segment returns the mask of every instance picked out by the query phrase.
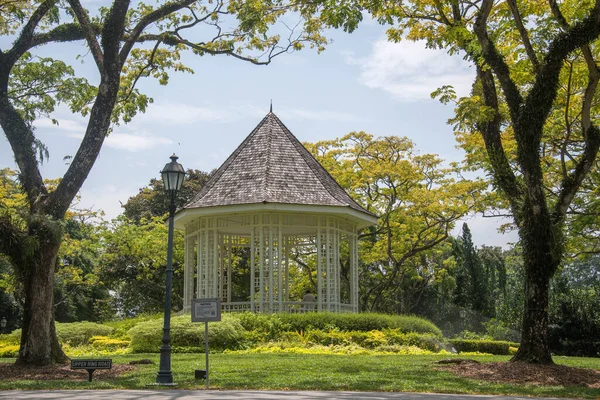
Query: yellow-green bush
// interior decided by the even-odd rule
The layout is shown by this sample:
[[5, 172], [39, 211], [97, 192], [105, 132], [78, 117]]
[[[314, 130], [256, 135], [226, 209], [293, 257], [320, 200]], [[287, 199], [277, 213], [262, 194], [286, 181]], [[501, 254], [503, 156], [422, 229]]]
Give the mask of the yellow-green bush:
[[468, 352], [473, 352], [488, 353], [496, 355], [510, 355], [509, 348], [511, 343], [503, 341], [481, 340], [450, 339], [449, 341], [455, 348], [459, 353]]
[[73, 346], [88, 344], [90, 339], [94, 336], [108, 336], [112, 333], [114, 329], [108, 326], [91, 322], [77, 322], [73, 323], [56, 323], [57, 336], [61, 343], [67, 343]]
[[19, 350], [20, 346], [19, 345], [9, 344], [5, 345], [0, 343], [0, 358], [10, 358], [17, 357], [18, 355]]
[[130, 344], [130, 340], [125, 340], [113, 338], [110, 338], [106, 336], [94, 336], [89, 339], [89, 344], [96, 349], [100, 349], [110, 351], [114, 351], [118, 349], [128, 348]]
[[[238, 349], [244, 347], [245, 332], [239, 321], [231, 315], [225, 314], [220, 322], [209, 323], [208, 335], [209, 339], [209, 346], [211, 350]], [[195, 352], [202, 348], [204, 341], [204, 324], [192, 323], [188, 314], [171, 318], [171, 344], [177, 352], [186, 351]], [[153, 352], [159, 352], [162, 342], [163, 320], [151, 320], [138, 324], [129, 330], [128, 334], [131, 339], [131, 348], [134, 353]]]
[[349, 345], [354, 344], [365, 348], [372, 349], [387, 345], [396, 346], [411, 346], [416, 347], [433, 352], [439, 352], [442, 348], [442, 344], [440, 339], [436, 336], [432, 334], [404, 333], [397, 329], [387, 329], [383, 331], [373, 330], [368, 332], [358, 331], [344, 332], [335, 330], [331, 331], [313, 330], [306, 331], [301, 336], [305, 342], [321, 345], [329, 346], [336, 345]]
[[372, 313], [341, 313], [317, 312], [313, 313], [290, 314], [286, 313], [260, 314], [244, 313], [235, 315], [246, 330], [267, 332], [271, 340], [275, 339], [281, 332], [288, 331], [302, 332], [312, 330], [330, 331], [335, 330], [348, 332], [353, 331], [369, 332], [375, 330], [396, 329], [402, 332], [430, 333], [441, 338], [442, 332], [431, 322], [421, 317], [400, 315], [391, 315]]

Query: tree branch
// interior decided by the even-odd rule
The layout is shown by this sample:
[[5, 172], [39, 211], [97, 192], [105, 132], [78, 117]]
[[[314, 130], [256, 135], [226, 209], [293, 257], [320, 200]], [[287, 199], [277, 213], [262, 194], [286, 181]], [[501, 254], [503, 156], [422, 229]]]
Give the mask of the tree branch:
[[[34, 47], [54, 42], [67, 42], [85, 39], [85, 32], [79, 24], [72, 23], [68, 23], [59, 26], [47, 32], [34, 35], [26, 50], [28, 50]], [[101, 28], [98, 24], [91, 26], [96, 34], [100, 33]]]
[[99, 71], [103, 71], [103, 57], [102, 50], [96, 38], [97, 33], [93, 28], [88, 16], [87, 10], [83, 8], [79, 0], [68, 0], [76, 17], [80, 24], [89, 48], [95, 61]]
[[24, 121], [20, 114], [13, 106], [8, 98], [7, 93], [3, 93], [0, 97], [0, 124], [11, 146], [17, 164], [20, 172], [19, 176], [19, 180], [27, 195], [29, 201], [30, 211], [34, 212], [39, 203], [47, 194], [47, 190], [43, 183], [43, 179], [39, 170], [34, 146], [35, 138], [31, 129]]
[[55, 4], [59, 0], [46, 0], [36, 9], [22, 30], [20, 35], [14, 43], [13, 47], [6, 53], [7, 61], [11, 66], [31, 47], [30, 43], [34, 35], [34, 32], [41, 20], [46, 14]]
[[113, 72], [119, 72], [123, 64], [119, 56], [119, 48], [125, 28], [125, 22], [130, 0], [114, 0], [113, 5], [110, 10], [102, 31], [101, 38], [101, 42], [104, 53], [103, 67], [105, 71], [109, 69]]
[[135, 44], [142, 33], [147, 26], [174, 12], [193, 4], [197, 0], [182, 0], [178, 1], [167, 3], [143, 17], [133, 29], [123, 45], [119, 55], [120, 62], [124, 63], [128, 56], [134, 44]]
[[506, 0], [509, 6], [513, 15], [514, 20], [524, 45], [527, 54], [533, 66], [534, 73], [537, 73], [540, 67], [539, 62], [536, 55], [531, 43], [527, 30], [523, 24], [522, 19], [515, 0]]
[[509, 109], [513, 123], [519, 122], [520, 108], [523, 102], [523, 99], [517, 86], [511, 78], [509, 69], [504, 59], [500, 54], [493, 43], [489, 38], [487, 31], [487, 20], [493, 6], [493, 0], [483, 0], [481, 9], [474, 25], [474, 31], [479, 41], [484, 59], [494, 72], [501, 84]]
[[478, 128], [482, 134], [491, 165], [494, 171], [494, 177], [497, 184], [504, 192], [509, 200], [513, 214], [517, 216], [518, 204], [523, 194], [523, 189], [517, 180], [506, 156], [501, 139], [501, 119], [496, 88], [493, 75], [491, 71], [481, 66], [477, 66], [477, 76], [481, 83], [483, 89], [484, 105], [494, 110], [494, 116], [491, 120], [479, 125]]

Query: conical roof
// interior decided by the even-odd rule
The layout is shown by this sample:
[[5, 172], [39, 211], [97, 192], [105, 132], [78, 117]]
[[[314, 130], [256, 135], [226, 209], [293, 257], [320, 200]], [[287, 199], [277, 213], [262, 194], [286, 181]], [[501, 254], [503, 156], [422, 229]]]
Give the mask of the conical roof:
[[307, 150], [279, 119], [275, 114], [269, 112], [265, 117], [188, 204], [184, 206], [184, 210], [220, 206], [273, 203], [301, 205], [330, 206], [343, 206], [365, 214], [372, 218], [374, 215], [357, 204]]

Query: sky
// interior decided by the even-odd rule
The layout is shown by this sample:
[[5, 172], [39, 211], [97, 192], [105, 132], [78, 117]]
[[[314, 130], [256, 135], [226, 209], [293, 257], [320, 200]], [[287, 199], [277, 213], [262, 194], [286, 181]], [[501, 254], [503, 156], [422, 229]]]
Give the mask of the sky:
[[[353, 131], [364, 131], [376, 136], [406, 136], [412, 139], [420, 153], [435, 153], [448, 162], [462, 160], [463, 154], [456, 146], [452, 130], [446, 121], [453, 116], [453, 107], [430, 98], [430, 93], [442, 85], [452, 84], [459, 95], [468, 94], [475, 72], [460, 56], [450, 56], [442, 50], [426, 49], [424, 43], [405, 41], [396, 44], [386, 41], [385, 29], [367, 18], [353, 34], [332, 30], [325, 34], [332, 41], [321, 54], [309, 49], [279, 56], [269, 66], [257, 66], [231, 57], [183, 55], [182, 62], [194, 70], [194, 74], [171, 72], [168, 86], [161, 86], [154, 80], [141, 80], [139, 90], [155, 99], [145, 112], [128, 124], [116, 127], [106, 140], [99, 157], [81, 190], [78, 207], [102, 209], [109, 220], [122, 212], [121, 205], [159, 174], [173, 152], [184, 167], [208, 171], [219, 167], [268, 112], [272, 100], [273, 111], [301, 142], [310, 142], [337, 138]], [[75, 154], [85, 130], [86, 119], [60, 106], [53, 116], [60, 123], [54, 126], [48, 118], [35, 121], [36, 136], [49, 147], [50, 159], [40, 167], [44, 178], [62, 177], [67, 168], [64, 158]], [[505, 245], [518, 239], [515, 233], [501, 234], [496, 230], [505, 220], [471, 216], [466, 219], [477, 245]], [[76, 60], [76, 55], [87, 53], [82, 43], [69, 43], [38, 50], [39, 54], [72, 61], [75, 70], [92, 81], [99, 80], [92, 59]], [[2, 134], [0, 141], [0, 167], [16, 168], [10, 145]]]

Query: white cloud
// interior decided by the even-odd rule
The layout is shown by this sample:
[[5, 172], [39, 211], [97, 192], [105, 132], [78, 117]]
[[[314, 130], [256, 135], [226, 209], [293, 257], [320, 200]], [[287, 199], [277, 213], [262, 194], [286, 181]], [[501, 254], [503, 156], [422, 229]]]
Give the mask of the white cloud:
[[70, 132], [78, 132], [82, 134], [85, 132], [86, 127], [81, 123], [77, 121], [62, 118], [58, 120], [58, 125], [54, 124], [51, 119], [40, 119], [35, 121], [34, 125], [36, 128], [40, 128], [44, 129], [47, 128], [51, 128], [65, 131]]
[[[144, 125], [148, 123], [156, 123], [185, 125], [200, 122], [225, 122], [229, 123], [237, 120], [249, 118], [254, 119], [264, 117], [267, 110], [264, 108], [249, 104], [245, 105], [235, 105], [204, 107], [189, 106], [185, 104], [170, 103], [166, 104], [158, 104], [152, 105], [144, 115], [140, 115], [135, 121], [136, 124]], [[336, 111], [320, 110], [311, 110], [303, 108], [277, 107], [275, 104], [275, 113], [285, 119], [301, 120], [330, 121], [364, 121], [354, 114]]]
[[453, 85], [459, 96], [468, 94], [474, 78], [474, 71], [469, 68], [469, 64], [458, 55], [450, 56], [443, 50], [427, 49], [424, 43], [405, 40], [399, 43], [393, 43], [383, 39], [375, 42], [370, 55], [364, 58], [356, 58], [352, 53], [346, 52], [342, 53], [346, 58], [347, 63], [360, 66], [359, 82], [370, 88], [381, 89], [404, 101], [415, 101], [429, 99], [431, 92], [444, 85]]
[[112, 133], [106, 138], [105, 142], [106, 146], [117, 149], [133, 152], [141, 151], [153, 148], [159, 146], [173, 143], [172, 140], [165, 138], [153, 136], [137, 135], [122, 133]]
[[[146, 150], [160, 146], [174, 143], [170, 139], [159, 137], [141, 134], [115, 133], [111, 133], [105, 140], [104, 145], [108, 147], [120, 150], [125, 150], [131, 152], [137, 152]], [[73, 133], [67, 136], [79, 139], [83, 139], [83, 134]]]
[[80, 200], [75, 206], [75, 208], [84, 209], [90, 208], [94, 210], [102, 210], [105, 214], [105, 219], [108, 220], [115, 218], [122, 213], [121, 203], [125, 203], [129, 198], [137, 193], [137, 189], [132, 186], [132, 190], [127, 190], [127, 188], [119, 188], [113, 185], [106, 185], [96, 188], [86, 189], [87, 185], [80, 191]]
[[264, 110], [251, 105], [241, 106], [216, 106], [204, 107], [192, 106], [181, 103], [158, 103], [150, 106], [145, 114], [140, 114], [135, 121], [140, 124], [151, 123], [159, 123], [169, 125], [184, 125], [202, 122], [228, 122], [249, 117], [264, 116]]
[[276, 110], [277, 115], [281, 116], [284, 120], [305, 120], [324, 121], [347, 122], [362, 122], [365, 120], [355, 114], [342, 112], [322, 110], [310, 110], [302, 108], [292, 108], [283, 107], [279, 110]]

